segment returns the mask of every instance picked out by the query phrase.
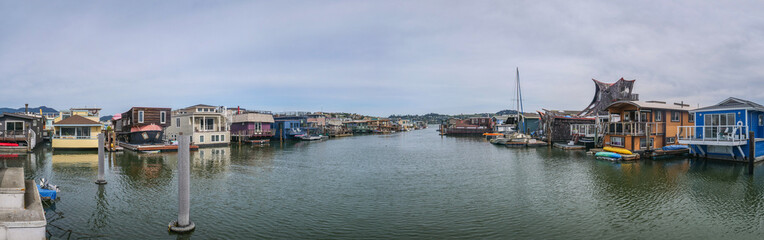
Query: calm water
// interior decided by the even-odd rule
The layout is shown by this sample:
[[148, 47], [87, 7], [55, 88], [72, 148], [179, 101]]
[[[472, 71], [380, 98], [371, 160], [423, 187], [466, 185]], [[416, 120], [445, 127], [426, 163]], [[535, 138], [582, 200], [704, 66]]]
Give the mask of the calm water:
[[270, 147], [237, 146], [204, 149], [192, 153], [192, 201], [191, 218], [197, 225], [195, 232], [187, 235], [168, 234], [166, 225], [177, 216], [176, 154], [155, 154], [117, 153], [110, 157], [106, 177], [108, 184], [100, 186], [93, 183], [97, 176], [97, 156], [93, 153], [62, 153], [40, 148], [33, 154], [17, 159], [4, 159], [7, 165], [24, 164], [28, 179], [44, 177], [61, 186], [60, 201], [47, 208], [48, 230], [53, 238], [80, 238], [95, 237], [125, 239], [210, 238], [316, 238], [348, 239], [369, 238], [437, 238], [590, 239], [594, 238], [663, 239], [691, 238], [714, 239], [759, 239], [764, 233], [764, 166], [758, 166], [754, 177], [747, 175], [745, 165], [688, 159], [646, 160], [630, 163], [614, 163], [596, 160], [580, 151], [565, 151], [554, 149], [510, 149], [491, 145], [480, 138], [441, 137], [431, 129], [388, 135], [357, 136], [320, 142], [273, 143]]

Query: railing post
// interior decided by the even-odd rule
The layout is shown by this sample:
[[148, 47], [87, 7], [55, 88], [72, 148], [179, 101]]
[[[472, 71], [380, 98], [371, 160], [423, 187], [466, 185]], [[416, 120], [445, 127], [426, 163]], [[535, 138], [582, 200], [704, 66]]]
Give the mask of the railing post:
[[749, 149], [748, 164], [748, 173], [752, 175], [753, 175], [754, 171], [755, 151], [755, 143], [756, 143], [753, 130], [748, 133], [749, 137], [748, 138]]

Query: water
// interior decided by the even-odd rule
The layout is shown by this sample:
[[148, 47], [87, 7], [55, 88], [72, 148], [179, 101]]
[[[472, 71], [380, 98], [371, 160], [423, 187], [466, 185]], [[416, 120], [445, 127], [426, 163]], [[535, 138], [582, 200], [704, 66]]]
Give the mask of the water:
[[614, 163], [596, 160], [580, 151], [566, 151], [544, 148], [517, 149], [494, 146], [479, 138], [441, 137], [431, 129], [388, 135], [357, 136], [318, 142], [273, 143], [271, 147], [237, 146], [203, 149], [191, 154], [191, 219], [198, 227], [192, 234], [178, 235], [167, 233], [167, 224], [177, 217], [176, 154], [140, 154], [125, 152], [110, 156], [105, 185], [97, 186], [97, 156], [93, 153], [54, 153], [48, 148], [38, 148], [36, 152], [19, 159], [4, 159], [6, 165], [24, 165], [28, 179], [44, 177], [61, 186], [60, 201], [45, 209], [51, 238], [167, 239], [172, 238], [226, 239], [247, 238], [329, 238], [334, 239], [391, 238], [612, 239], [721, 239], [759, 239], [764, 232], [764, 166], [757, 166], [754, 178], [748, 175], [744, 164], [685, 159], [643, 160], [631, 163]]

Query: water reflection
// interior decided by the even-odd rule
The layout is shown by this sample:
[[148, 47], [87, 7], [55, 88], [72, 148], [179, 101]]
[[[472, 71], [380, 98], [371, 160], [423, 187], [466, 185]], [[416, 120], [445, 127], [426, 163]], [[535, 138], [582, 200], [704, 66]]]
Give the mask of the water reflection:
[[230, 164], [231, 152], [229, 147], [214, 147], [210, 148], [201, 148], [197, 151], [191, 152], [190, 160], [191, 162], [191, 173], [197, 176], [208, 178], [213, 178], [217, 177], [216, 175], [227, 172]]
[[175, 167], [175, 163], [176, 153], [139, 153], [131, 151], [125, 151], [120, 154], [116, 154], [117, 160], [113, 161], [115, 165], [115, 169], [129, 187], [135, 187], [141, 189], [148, 187], [153, 188], [166, 185], [170, 182], [173, 177], [173, 171]]

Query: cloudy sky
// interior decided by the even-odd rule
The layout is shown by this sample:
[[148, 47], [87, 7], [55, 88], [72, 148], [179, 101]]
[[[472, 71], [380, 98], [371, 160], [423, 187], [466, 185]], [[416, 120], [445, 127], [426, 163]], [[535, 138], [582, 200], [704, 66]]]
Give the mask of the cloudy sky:
[[0, 1], [0, 107], [22, 107], [26, 103], [64, 109], [71, 107], [102, 107], [105, 115], [125, 111], [132, 106], [157, 106], [178, 108], [200, 103], [276, 111], [344, 111], [371, 115], [492, 112], [513, 107], [515, 68], [519, 66], [526, 111], [542, 109], [584, 109], [593, 96], [592, 78], [608, 82], [623, 78], [636, 79], [635, 90], [642, 100], [682, 101], [703, 107], [733, 96], [764, 103], [764, 14], [759, 13], [764, 7], [756, 1], [412, 1], [76, 1]]

